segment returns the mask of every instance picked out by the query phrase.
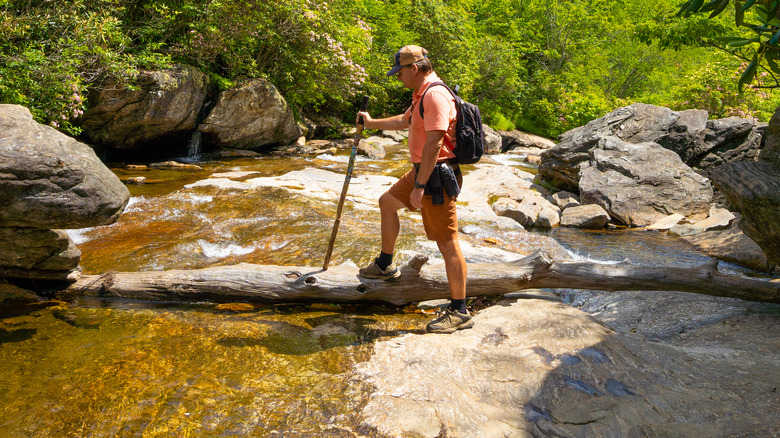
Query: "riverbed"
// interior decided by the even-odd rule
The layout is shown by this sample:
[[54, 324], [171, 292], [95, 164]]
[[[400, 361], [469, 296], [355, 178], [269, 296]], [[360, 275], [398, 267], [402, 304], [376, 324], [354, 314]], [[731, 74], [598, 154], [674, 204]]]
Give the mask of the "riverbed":
[[[0, 315], [0, 437], [160, 436], [195, 437], [249, 436], [322, 437], [377, 436], [372, 430], [361, 428], [358, 416], [371, 388], [349, 377], [355, 365], [370, 359], [375, 341], [423, 331], [432, 311], [412, 306], [405, 308], [313, 304], [266, 306], [237, 303], [146, 303], [121, 300], [78, 299], [70, 302], [58, 301], [17, 314]], [[203, 170], [126, 169], [120, 162], [111, 167], [121, 179], [145, 176], [147, 184], [129, 185], [132, 199], [117, 224], [69, 232], [81, 251], [84, 274], [199, 268], [244, 262], [261, 264], [321, 266], [335, 216], [337, 193], [330, 199], [315, 199], [294, 188], [271, 187], [243, 190], [193, 184], [215, 174], [231, 174], [236, 182], [312, 168], [345, 174], [348, 155], [343, 151], [336, 155], [226, 159], [208, 158], [198, 163]], [[590, 232], [566, 229], [535, 233], [559, 240], [571, 257], [618, 262], [627, 258], [636, 264], [694, 266], [710, 260], [683, 241], [663, 233], [623, 230]], [[350, 203], [345, 207], [331, 264], [368, 262], [378, 252], [378, 208]], [[358, 156], [354, 174], [400, 177], [409, 165], [402, 150], [381, 161]], [[403, 212], [400, 219], [404, 232], [398, 243], [398, 252], [418, 251], [422, 241], [419, 214]], [[514, 234], [496, 230], [488, 239], [464, 237], [476, 247], [499, 246], [511, 254]], [[514, 157], [493, 157], [494, 162], [533, 170]], [[723, 264], [723, 268], [743, 272], [740, 268]], [[488, 223], [461, 223], [489, 228]]]

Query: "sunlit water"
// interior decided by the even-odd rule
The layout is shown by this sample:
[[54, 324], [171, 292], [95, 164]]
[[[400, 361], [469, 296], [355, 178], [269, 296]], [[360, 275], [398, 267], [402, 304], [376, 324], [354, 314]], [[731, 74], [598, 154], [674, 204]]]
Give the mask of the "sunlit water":
[[[375, 339], [423, 329], [430, 316], [414, 311], [362, 306], [299, 305], [275, 306], [194, 304], [156, 304], [84, 299], [0, 316], [0, 437], [162, 436], [191, 437], [253, 436], [318, 437], [356, 436], [357, 418], [368, 388], [348, 379], [353, 364], [368, 359]], [[347, 155], [336, 156], [215, 160], [202, 163], [204, 171], [138, 170], [114, 169], [120, 178], [145, 176], [149, 184], [129, 186], [132, 200], [117, 224], [69, 232], [83, 253], [81, 264], [85, 273], [201, 268], [241, 262], [318, 267], [324, 258], [336, 210], [336, 201], [318, 201], [277, 187], [245, 191], [184, 187], [215, 172], [252, 172], [245, 178], [278, 175], [312, 166], [345, 173]], [[558, 228], [547, 233], [562, 242], [575, 258], [616, 261], [628, 258], [636, 264], [693, 266], [709, 260], [684, 242], [659, 233], [628, 231], [588, 232]], [[378, 211], [346, 205], [331, 265], [344, 262], [367, 263], [378, 249]], [[409, 167], [401, 153], [380, 162], [359, 157], [354, 172], [399, 176]], [[421, 232], [403, 233], [397, 249], [412, 249]], [[401, 218], [404, 229], [421, 229], [420, 221], [405, 213]], [[514, 157], [505, 157], [506, 164], [521, 166]]]

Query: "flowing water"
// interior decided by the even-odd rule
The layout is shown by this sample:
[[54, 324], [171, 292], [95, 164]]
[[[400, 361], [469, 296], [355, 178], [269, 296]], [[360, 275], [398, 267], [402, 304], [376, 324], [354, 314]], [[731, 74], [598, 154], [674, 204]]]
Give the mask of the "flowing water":
[[[89, 436], [202, 437], [243, 436], [276, 437], [347, 437], [373, 434], [357, 428], [357, 416], [369, 390], [348, 377], [353, 364], [369, 359], [374, 340], [422, 329], [430, 317], [415, 309], [398, 310], [372, 306], [208, 304], [146, 303], [81, 299], [0, 314], [0, 437], [80, 437]], [[319, 201], [278, 188], [235, 190], [185, 186], [216, 172], [244, 172], [242, 178], [279, 175], [312, 166], [345, 173], [347, 155], [334, 156], [217, 160], [202, 162], [203, 171], [113, 169], [120, 178], [146, 176], [147, 184], [130, 186], [132, 201], [117, 224], [70, 232], [81, 250], [84, 273], [200, 268], [241, 262], [318, 267], [324, 258], [336, 210], [336, 201]], [[631, 231], [592, 232], [558, 229], [547, 233], [562, 242], [575, 256], [656, 265], [697, 265], [709, 259], [682, 242], [663, 234]], [[359, 265], [368, 262], [377, 250], [378, 211], [346, 205], [331, 265], [351, 261]], [[354, 172], [398, 177], [408, 168], [402, 152], [382, 161], [359, 158]], [[420, 232], [402, 234], [398, 250], [414, 248]], [[403, 228], [422, 228], [413, 215], [401, 215]]]

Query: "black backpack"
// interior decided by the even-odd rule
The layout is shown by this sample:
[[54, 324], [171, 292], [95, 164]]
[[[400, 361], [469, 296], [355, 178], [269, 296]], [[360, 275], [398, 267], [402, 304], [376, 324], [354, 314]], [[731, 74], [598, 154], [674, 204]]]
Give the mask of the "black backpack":
[[471, 103], [464, 101], [443, 82], [434, 82], [427, 87], [420, 101], [419, 109], [421, 117], [424, 117], [423, 101], [426, 94], [431, 87], [439, 85], [443, 86], [454, 96], [457, 111], [456, 128], [455, 132], [456, 142], [453, 152], [455, 154], [457, 162], [461, 164], [473, 164], [480, 160], [484, 152], [484, 134], [480, 111], [478, 107]]

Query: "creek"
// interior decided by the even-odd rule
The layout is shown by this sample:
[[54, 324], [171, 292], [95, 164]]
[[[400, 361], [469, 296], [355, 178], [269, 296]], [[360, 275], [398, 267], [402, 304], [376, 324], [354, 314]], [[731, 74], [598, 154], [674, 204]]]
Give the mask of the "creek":
[[[432, 316], [414, 307], [395, 309], [380, 306], [312, 305], [263, 305], [198, 303], [148, 303], [83, 298], [0, 317], [0, 437], [80, 437], [84, 436], [205, 437], [240, 436], [331, 437], [372, 436], [371, 430], [360, 430], [357, 416], [371, 389], [349, 378], [352, 366], [371, 357], [374, 340], [422, 330]], [[324, 258], [336, 209], [336, 201], [315, 199], [280, 187], [240, 190], [187, 186], [214, 173], [236, 172], [235, 180], [278, 175], [312, 166], [345, 174], [348, 156], [343, 152], [335, 156], [211, 159], [200, 163], [203, 171], [131, 170], [117, 166], [112, 168], [120, 178], [147, 177], [147, 184], [129, 186], [133, 198], [118, 222], [109, 226], [69, 231], [82, 252], [83, 273], [188, 269], [244, 262], [260, 264], [320, 266]], [[566, 228], [545, 232], [563, 244], [574, 256], [655, 265], [697, 265], [709, 259], [686, 243], [665, 234], [626, 230], [590, 232]], [[378, 249], [379, 210], [346, 204], [331, 265], [350, 261], [360, 265], [368, 262]], [[381, 161], [358, 157], [354, 173], [401, 177], [408, 165], [403, 150]], [[414, 214], [401, 214], [402, 229], [415, 231], [402, 233], [397, 250], [415, 251], [421, 237], [421, 225]], [[494, 157], [507, 165], [526, 166], [506, 157]]]

